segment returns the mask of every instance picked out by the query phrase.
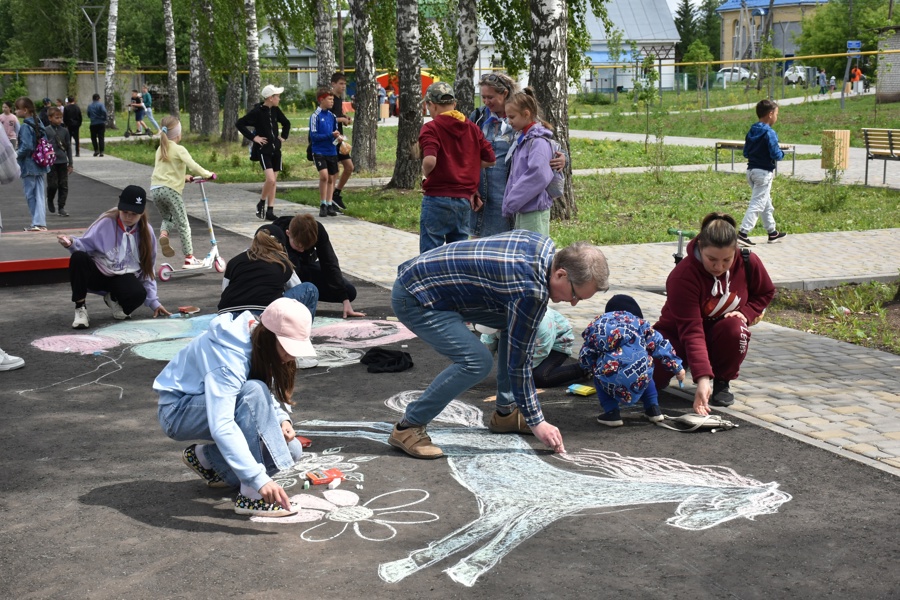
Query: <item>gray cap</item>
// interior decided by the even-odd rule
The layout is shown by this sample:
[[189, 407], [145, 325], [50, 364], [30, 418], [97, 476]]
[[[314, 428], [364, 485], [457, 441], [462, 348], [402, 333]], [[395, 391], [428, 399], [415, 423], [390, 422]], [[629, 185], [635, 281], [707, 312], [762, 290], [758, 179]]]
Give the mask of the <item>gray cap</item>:
[[449, 83], [443, 82], [435, 82], [428, 87], [425, 96], [425, 101], [430, 103], [443, 105], [455, 102], [455, 98], [453, 88]]

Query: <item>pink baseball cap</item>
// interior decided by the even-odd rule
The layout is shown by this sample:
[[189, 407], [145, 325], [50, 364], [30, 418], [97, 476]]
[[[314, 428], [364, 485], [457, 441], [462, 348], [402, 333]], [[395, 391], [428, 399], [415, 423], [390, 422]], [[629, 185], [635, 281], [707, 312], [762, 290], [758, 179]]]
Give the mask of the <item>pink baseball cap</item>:
[[261, 314], [260, 321], [266, 328], [275, 334], [278, 340], [286, 352], [293, 357], [316, 357], [316, 352], [310, 340], [311, 323], [312, 318], [308, 308], [298, 301], [290, 298], [279, 298], [270, 304]]

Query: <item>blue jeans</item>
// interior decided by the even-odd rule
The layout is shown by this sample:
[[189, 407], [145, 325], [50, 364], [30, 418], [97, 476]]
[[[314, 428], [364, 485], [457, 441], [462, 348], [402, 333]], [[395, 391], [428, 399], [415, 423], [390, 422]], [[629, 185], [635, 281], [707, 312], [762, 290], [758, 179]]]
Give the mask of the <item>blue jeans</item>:
[[308, 308], [311, 314], [312, 319], [314, 320], [319, 297], [319, 293], [314, 284], [306, 282], [296, 286], [284, 292], [284, 297], [295, 299]]
[[145, 118], [149, 120], [158, 131], [160, 127], [156, 120], [154, 118], [152, 109], [148, 106], [145, 110]]
[[[290, 467], [302, 456], [302, 447], [296, 439], [289, 443], [285, 441], [270, 398], [270, 392], [263, 382], [256, 380], [247, 380], [237, 395], [234, 412], [234, 419], [244, 436], [247, 445], [254, 460], [265, 467], [267, 474], [271, 475], [278, 470]], [[169, 437], [177, 441], [203, 440], [213, 442], [207, 415], [207, 400], [205, 395], [178, 395], [172, 392], [162, 392], [160, 396], [158, 418], [164, 432]], [[233, 488], [244, 483], [258, 490], [266, 481], [268, 477], [261, 477], [254, 481], [242, 482], [224, 457], [216, 443], [211, 443], [205, 447], [205, 455], [215, 472]]]
[[22, 176], [23, 190], [32, 219], [31, 226], [42, 226], [46, 227], [46, 181], [45, 174]]
[[464, 198], [442, 197], [425, 195], [423, 199], [420, 217], [420, 253], [436, 248], [446, 243], [467, 240], [470, 232], [469, 225], [470, 216], [472, 212], [468, 199]]
[[397, 281], [393, 286], [391, 302], [394, 313], [403, 324], [435, 350], [454, 362], [439, 374], [419, 398], [408, 405], [405, 414], [406, 421], [415, 426], [427, 425], [454, 399], [487, 377], [493, 365], [493, 358], [489, 349], [465, 326], [468, 321], [499, 329], [497, 384], [497, 406], [509, 410], [516, 405], [511, 391], [508, 367], [508, 352], [507, 319], [506, 314], [483, 310], [461, 312], [434, 310], [425, 307]]

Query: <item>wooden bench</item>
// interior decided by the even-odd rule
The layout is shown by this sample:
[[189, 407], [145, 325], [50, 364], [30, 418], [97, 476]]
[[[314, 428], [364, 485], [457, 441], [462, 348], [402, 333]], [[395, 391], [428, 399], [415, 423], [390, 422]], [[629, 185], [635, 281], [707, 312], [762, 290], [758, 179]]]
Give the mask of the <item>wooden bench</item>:
[[882, 184], [886, 183], [886, 171], [887, 161], [896, 160], [900, 160], [900, 130], [896, 129], [886, 129], [862, 128], [865, 140], [866, 158], [865, 185], [868, 185], [869, 160], [884, 160], [883, 180]]
[[[719, 141], [715, 143], [715, 170], [718, 171], [718, 151], [723, 149], [731, 151], [731, 165], [733, 171], [734, 169], [734, 157], [737, 150], [743, 151], [745, 143], [737, 141]], [[779, 146], [786, 154], [789, 153], [792, 155], [792, 175], [795, 175], [796, 157], [796, 151], [795, 146], [786, 144], [779, 144]], [[776, 164], [776, 172], [777, 170], [777, 162]]]

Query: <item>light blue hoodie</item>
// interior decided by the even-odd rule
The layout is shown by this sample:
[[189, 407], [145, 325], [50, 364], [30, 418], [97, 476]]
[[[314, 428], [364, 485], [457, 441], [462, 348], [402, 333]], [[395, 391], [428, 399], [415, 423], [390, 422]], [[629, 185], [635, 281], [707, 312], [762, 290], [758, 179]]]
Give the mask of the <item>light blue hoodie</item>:
[[[220, 452], [241, 482], [257, 490], [271, 480], [263, 464], [256, 462], [249, 450], [246, 439], [234, 419], [238, 393], [249, 378], [251, 350], [251, 332], [258, 319], [250, 311], [238, 314], [228, 313], [217, 316], [211, 322], [208, 330], [193, 340], [169, 362], [153, 383], [153, 389], [159, 393], [159, 404], [163, 406], [174, 403], [182, 396], [205, 396], [209, 429]], [[272, 397], [274, 413], [267, 420], [260, 415], [262, 438], [277, 467], [283, 469], [290, 467], [293, 463], [279, 425], [290, 418], [281, 405]]]

